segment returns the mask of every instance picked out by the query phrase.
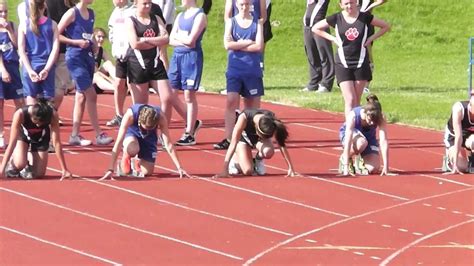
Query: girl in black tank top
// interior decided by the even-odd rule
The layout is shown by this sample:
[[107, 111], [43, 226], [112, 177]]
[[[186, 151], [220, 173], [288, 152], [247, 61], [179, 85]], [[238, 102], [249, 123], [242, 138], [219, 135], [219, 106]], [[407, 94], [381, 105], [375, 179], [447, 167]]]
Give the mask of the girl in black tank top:
[[[44, 176], [45, 174], [48, 161], [48, 151], [50, 139], [52, 138], [58, 160], [62, 169], [62, 175], [61, 179], [71, 177], [71, 173], [67, 169], [62, 149], [59, 133], [59, 121], [57, 112], [44, 99], [33, 105], [29, 105], [17, 110], [14, 114], [12, 121], [9, 144], [5, 152], [0, 168], [0, 176], [15, 177], [21, 177], [28, 179]], [[32, 154], [32, 161], [28, 162], [28, 154], [29, 150]], [[19, 150], [13, 154], [15, 149]]]
[[[265, 175], [265, 168], [263, 163], [263, 159], [270, 159], [274, 154], [274, 147], [272, 141], [273, 136], [279, 145], [280, 150], [288, 166], [287, 176], [295, 176], [296, 174], [289, 154], [286, 148], [286, 141], [288, 136], [288, 132], [285, 125], [277, 118], [273, 112], [263, 109], [245, 109], [238, 117], [232, 133], [232, 138], [224, 160], [224, 166], [222, 172], [214, 177], [225, 177], [236, 174], [250, 175], [254, 174], [261, 175]], [[254, 159], [252, 156], [252, 150], [254, 147], [257, 151]]]

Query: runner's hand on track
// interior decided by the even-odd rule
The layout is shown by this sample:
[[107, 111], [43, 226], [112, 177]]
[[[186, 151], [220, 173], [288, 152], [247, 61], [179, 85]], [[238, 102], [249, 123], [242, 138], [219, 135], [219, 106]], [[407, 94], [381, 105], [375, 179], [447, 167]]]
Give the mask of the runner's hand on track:
[[103, 177], [98, 180], [100, 181], [105, 180], [109, 178], [112, 180], [114, 180], [113, 175], [113, 170], [109, 170], [111, 169], [107, 170]]
[[214, 178], [226, 178], [230, 176], [228, 172], [229, 171], [224, 171], [220, 173], [213, 176], [211, 177]]
[[293, 177], [298, 176], [298, 173], [294, 172], [294, 170], [290, 168], [291, 169], [288, 169], [286, 177]]
[[61, 182], [63, 179], [67, 179], [71, 178], [71, 179], [73, 178], [72, 174], [68, 171], [64, 171], [63, 170], [62, 175], [60, 179]]
[[191, 178], [193, 177], [189, 175], [184, 169], [180, 168], [178, 170], [180, 177], [181, 178], [186, 177]]

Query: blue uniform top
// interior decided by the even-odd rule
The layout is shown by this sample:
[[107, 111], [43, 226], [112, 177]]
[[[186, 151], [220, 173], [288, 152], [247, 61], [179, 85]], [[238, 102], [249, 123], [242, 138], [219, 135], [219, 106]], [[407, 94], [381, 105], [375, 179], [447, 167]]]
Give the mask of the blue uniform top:
[[83, 49], [77, 46], [71, 45], [67, 45], [66, 52], [69, 56], [80, 56], [86, 54], [92, 57], [92, 51], [93, 31], [95, 16], [93, 10], [88, 8], [89, 17], [87, 20], [82, 17], [79, 9], [75, 5], [74, 9], [75, 15], [75, 20], [65, 29], [65, 33], [68, 38], [73, 39], [82, 39], [87, 40], [92, 44], [87, 47]]
[[[228, 59], [227, 76], [235, 76], [246, 75], [254, 77], [262, 77], [263, 75], [260, 65], [262, 53], [260, 52], [249, 52], [237, 50], [228, 50]], [[255, 16], [252, 23], [248, 28], [242, 28], [237, 22], [235, 16], [231, 20], [232, 26], [231, 35], [234, 41], [243, 40], [249, 40], [256, 41], [258, 20]]]
[[[250, 10], [250, 14], [254, 17], [259, 18], [261, 17], [260, 2], [265, 0], [251, 0], [250, 3], [251, 3]], [[236, 5], [236, 0], [232, 0], [232, 12], [231, 17], [233, 17], [239, 13], [239, 11]]]
[[47, 18], [47, 20], [43, 24], [39, 25], [39, 30], [40, 34], [36, 35], [31, 29], [30, 24], [30, 20], [27, 21], [25, 38], [26, 40], [26, 44], [25, 48], [29, 61], [32, 66], [47, 64], [46, 63], [52, 51], [54, 38], [53, 23], [51, 19]]
[[[362, 107], [358, 106], [360, 107], [355, 107], [353, 110], [355, 114], [355, 125], [354, 129], [360, 131], [368, 141], [370, 145], [371, 144], [375, 141], [376, 141], [376, 130], [377, 126], [374, 125], [366, 127], [363, 127], [361, 121], [362, 121], [361, 116], [361, 111]], [[344, 133], [345, 134], [346, 127], [346, 123], [344, 123], [340, 129], [339, 133], [342, 137]]]
[[[179, 14], [178, 21], [178, 34], [185, 34], [189, 36], [192, 30], [196, 16], [201, 13], [203, 13], [203, 9], [199, 7], [199, 9], [195, 14], [188, 18], [185, 18], [185, 15], [186, 11]], [[202, 48], [201, 43], [203, 35], [205, 31], [205, 29], [201, 32], [200, 36], [197, 39], [194, 48], [190, 48], [185, 46], [178, 46], [174, 48], [174, 52], [178, 52], [198, 51], [202, 51]]]
[[[0, 51], [2, 55], [4, 61], [19, 61], [19, 57], [15, 47], [14, 46], [7, 32], [6, 31], [4, 32], [0, 32]], [[12, 30], [14, 26], [13, 22], [7, 22], [11, 24]]]
[[[131, 111], [132, 109], [133, 117], [133, 123], [132, 125], [128, 127], [126, 135], [132, 135], [139, 136], [143, 139], [146, 140], [150, 143], [157, 143], [158, 140], [156, 127], [155, 129], [150, 130], [146, 130], [142, 128], [138, 125], [138, 120], [140, 111], [142, 107], [147, 106], [146, 104], [135, 104], [130, 107]], [[159, 116], [161, 113], [161, 108], [157, 106], [152, 106], [156, 111]]]

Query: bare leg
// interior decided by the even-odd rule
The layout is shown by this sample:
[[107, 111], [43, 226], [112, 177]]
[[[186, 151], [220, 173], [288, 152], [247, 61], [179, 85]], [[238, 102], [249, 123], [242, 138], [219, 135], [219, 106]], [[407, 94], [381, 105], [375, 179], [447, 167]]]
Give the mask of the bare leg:
[[240, 96], [238, 93], [234, 92], [228, 92], [227, 95], [225, 114], [225, 136], [229, 141], [231, 138], [232, 132], [235, 125], [235, 120], [236, 118], [235, 111], [239, 106], [240, 100]]
[[80, 92], [76, 90], [74, 107], [73, 110], [73, 120], [71, 136], [76, 136], [79, 134], [82, 121], [83, 115], [85, 109], [86, 99], [85, 92]]

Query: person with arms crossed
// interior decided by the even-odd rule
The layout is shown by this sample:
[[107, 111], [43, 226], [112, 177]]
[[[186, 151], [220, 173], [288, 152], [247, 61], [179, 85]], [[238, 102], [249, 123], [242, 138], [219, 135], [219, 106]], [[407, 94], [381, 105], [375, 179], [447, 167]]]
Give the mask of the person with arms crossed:
[[13, 22], [8, 20], [8, 6], [6, 0], [0, 0], [0, 71], [1, 75], [0, 86], [0, 149], [5, 148], [4, 127], [4, 100], [13, 100], [17, 110], [24, 105], [24, 99], [23, 87], [19, 70], [19, 57], [17, 51], [18, 44], [17, 43], [17, 35], [14, 24]]
[[226, 88], [227, 92], [225, 114], [224, 118], [225, 122], [225, 138], [220, 142], [214, 145], [214, 149], [228, 149], [236, 117], [235, 110], [239, 108], [240, 104], [240, 96], [244, 97], [244, 109], [256, 109], [260, 107], [260, 98], [264, 95], [263, 74], [260, 64], [264, 45], [263, 40], [262, 21], [250, 14], [250, 0], [237, 0], [237, 5], [239, 9], [239, 14], [226, 21], [224, 37], [224, 45], [228, 52], [228, 62], [226, 74]]

